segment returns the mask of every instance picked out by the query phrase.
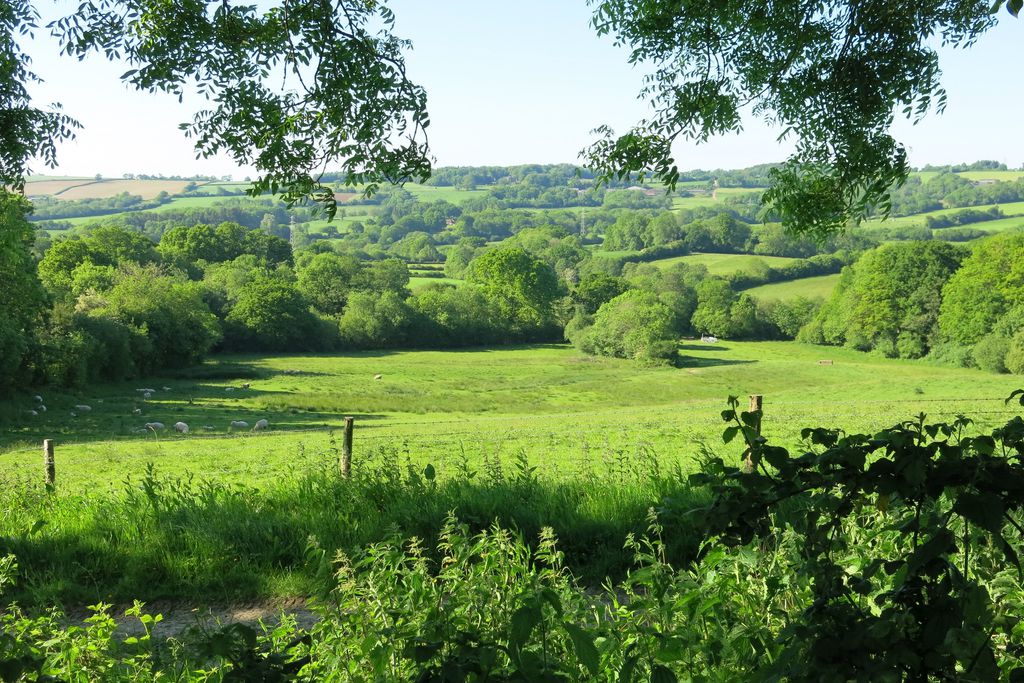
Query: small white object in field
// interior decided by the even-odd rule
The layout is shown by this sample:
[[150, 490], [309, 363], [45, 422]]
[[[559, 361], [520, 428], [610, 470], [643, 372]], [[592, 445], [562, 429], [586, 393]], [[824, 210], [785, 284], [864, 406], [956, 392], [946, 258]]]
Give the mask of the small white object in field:
[[373, 376], [375, 380], [382, 380], [383, 376], [382, 374], [377, 374]]
[[77, 412], [86, 413], [91, 411], [91, 406], [83, 404], [79, 404], [74, 406]]
[[144, 392], [143, 395], [143, 400], [147, 400], [151, 399], [153, 393], [149, 392]]
[[40, 403], [44, 400], [43, 399], [40, 395], [36, 395], [32, 398], [38, 403]]
[[35, 410], [33, 410], [29, 409], [31, 410], [26, 410], [25, 413], [30, 416], [38, 416], [38, 412]]
[[143, 425], [147, 430], [156, 431], [165, 429], [165, 425], [160, 422], [150, 422]]
[[246, 382], [248, 383], [243, 383], [241, 386], [242, 389], [246, 390], [250, 389], [250, 383]]
[[187, 423], [181, 422], [179, 421], [174, 424], [174, 428], [176, 432], [184, 434], [189, 434], [189, 427]]
[[47, 410], [46, 406], [42, 404], [41, 403], [38, 407], [38, 410], [41, 412], [46, 412]]
[[171, 387], [165, 386], [162, 387], [162, 388], [164, 392], [171, 391]]
[[200, 428], [206, 431], [212, 431], [216, 428], [215, 427], [211, 425], [204, 425]]
[[234, 387], [225, 387], [225, 391], [228, 392], [232, 392], [235, 390]]
[[249, 424], [245, 421], [231, 421], [230, 427], [234, 429], [249, 428]]
[[269, 424], [268, 420], [264, 419], [259, 419], [253, 427], [253, 431], [264, 430], [268, 428]]
[[72, 411], [71, 413], [70, 411], [70, 416], [74, 418], [77, 417], [77, 413]]
[[134, 408], [131, 412], [135, 415], [140, 415], [142, 412], [143, 411], [139, 408]]

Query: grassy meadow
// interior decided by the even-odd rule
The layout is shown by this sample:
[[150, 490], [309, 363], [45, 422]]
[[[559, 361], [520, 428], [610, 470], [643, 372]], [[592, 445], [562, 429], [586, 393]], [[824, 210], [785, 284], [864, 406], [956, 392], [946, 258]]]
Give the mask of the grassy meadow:
[[[774, 443], [797, 446], [803, 426], [827, 426], [870, 432], [924, 412], [937, 421], [966, 412], [984, 429], [1001, 424], [1015, 412], [1002, 403], [1020, 378], [875, 357], [851, 351], [781, 342], [682, 343], [682, 367], [643, 367], [629, 361], [586, 357], [563, 345], [445, 351], [401, 351], [321, 355], [219, 357], [186, 375], [95, 388], [75, 394], [42, 393], [49, 410], [33, 418], [21, 411], [35, 402], [24, 394], [4, 402], [0, 462], [0, 532], [21, 565], [20, 601], [26, 604], [175, 599], [204, 603], [314, 595], [331, 587], [334, 549], [352, 550], [395, 535], [423, 537], [431, 547], [451, 510], [477, 530], [497, 521], [535, 539], [543, 526], [554, 526], [569, 566], [583, 583], [597, 587], [605, 577], [622, 577], [633, 561], [622, 540], [646, 528], [648, 509], [661, 509], [670, 562], [684, 562], [695, 554], [700, 537], [686, 516], [671, 512], [698, 503], [706, 494], [687, 485], [686, 477], [709, 450], [731, 462], [742, 457], [740, 445], [722, 446], [720, 413], [728, 395], [764, 394], [764, 435]], [[352, 479], [337, 477], [341, 422], [346, 415], [356, 416]], [[56, 439], [57, 482], [53, 494], [43, 491], [40, 442], [43, 437]], [[188, 422], [194, 433], [136, 434], [145, 421]], [[270, 420], [268, 432], [230, 432], [230, 420]], [[140, 399], [137, 388], [156, 388], [151, 400]], [[90, 404], [93, 410], [70, 417], [78, 403]]]
[[[43, 393], [48, 410], [33, 418], [22, 412], [34, 403], [25, 395], [6, 402], [0, 434], [0, 471], [6, 477], [33, 478], [39, 474], [39, 443], [44, 437], [57, 440], [62, 488], [81, 489], [119, 485], [126, 475], [140, 475], [151, 462], [163, 473], [192, 473], [258, 486], [274, 479], [283, 470], [302, 466], [304, 451], [325, 448], [347, 414], [356, 416], [357, 451], [396, 445], [417, 465], [434, 464], [442, 474], [463, 459], [479, 463], [492, 454], [523, 455], [553, 475], [566, 476], [602, 457], [645, 449], [672, 463], [691, 460], [700, 441], [719, 449], [719, 413], [728, 395], [764, 394], [766, 403], [765, 434], [795, 446], [801, 427], [820, 424], [870, 430], [924, 411], [939, 417], [965, 413], [998, 421], [1013, 413], [1000, 402], [1020, 382], [1017, 378], [915, 362], [884, 359], [843, 349], [816, 347], [787, 342], [686, 343], [681, 346], [682, 367], [640, 367], [626, 360], [587, 357], [563, 345], [450, 351], [382, 351], [329, 356], [221, 357], [184, 376], [100, 387], [76, 395]], [[230, 421], [267, 418], [272, 428], [267, 433], [231, 432]], [[138, 431], [149, 421], [163, 422], [169, 429], [156, 435]], [[174, 434], [169, 427], [179, 420], [191, 425], [191, 435]], [[77, 403], [91, 405], [91, 412], [71, 417]], [[156, 388], [151, 400], [143, 400], [137, 388]]]

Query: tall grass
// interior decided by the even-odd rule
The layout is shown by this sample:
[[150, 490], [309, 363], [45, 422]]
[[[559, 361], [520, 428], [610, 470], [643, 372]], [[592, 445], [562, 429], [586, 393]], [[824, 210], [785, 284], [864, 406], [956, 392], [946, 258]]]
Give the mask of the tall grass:
[[494, 455], [477, 467], [464, 460], [445, 473], [413, 464], [394, 447], [382, 447], [356, 461], [351, 479], [340, 478], [334, 449], [305, 457], [310, 467], [292, 471], [260, 489], [187, 475], [168, 478], [150, 467], [142, 477], [129, 477], [111, 493], [56, 493], [28, 483], [13, 483], [0, 492], [0, 555], [14, 553], [22, 570], [17, 599], [28, 605], [56, 604], [74, 605], [174, 598], [208, 603], [321, 593], [332, 585], [330, 562], [338, 550], [348, 552], [390, 536], [418, 537], [432, 548], [449, 513], [477, 531], [498, 523], [535, 539], [543, 527], [552, 527], [561, 538], [568, 565], [584, 584], [596, 586], [607, 577], [622, 577], [631, 565], [631, 555], [622, 548], [627, 534], [640, 532], [651, 507], [664, 510], [670, 556], [679, 562], [693, 557], [701, 536], [674, 509], [692, 506], [703, 494], [690, 490], [680, 469], [664, 471], [656, 456], [622, 458], [583, 470], [573, 479], [544, 476], [521, 454], [509, 463]]

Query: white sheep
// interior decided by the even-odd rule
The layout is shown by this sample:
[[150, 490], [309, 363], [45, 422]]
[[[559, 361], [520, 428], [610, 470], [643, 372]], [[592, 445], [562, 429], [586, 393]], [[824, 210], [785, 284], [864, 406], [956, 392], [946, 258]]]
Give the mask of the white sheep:
[[145, 429], [155, 432], [161, 430], [165, 429], [165, 425], [160, 422], [149, 422], [144, 425]]
[[249, 424], [245, 421], [231, 421], [230, 426], [233, 429], [244, 429], [249, 427]]
[[268, 419], [259, 419], [255, 424], [252, 429], [252, 431], [258, 431], [267, 429], [269, 425]]
[[70, 415], [72, 418], [76, 418], [77, 417], [77, 413], [72, 411], [71, 413], [70, 411]]
[[250, 389], [251, 384], [247, 382], [248, 383], [243, 383], [241, 386], [242, 389], [246, 390]]
[[142, 396], [144, 400], [148, 400], [152, 398], [152, 393], [147, 391], [148, 392], [144, 392]]
[[176, 432], [183, 434], [189, 434], [189, 428], [188, 424], [180, 421], [174, 424], [174, 428]]
[[27, 411], [23, 411], [28, 415], [33, 417], [38, 416], [38, 412], [35, 410], [25, 410]]
[[382, 380], [383, 376], [382, 374], [375, 374], [374, 377], [375, 380]]
[[162, 389], [166, 392], [171, 391], [171, 387], [165, 386], [163, 386]]
[[40, 395], [35, 395], [34, 397], [33, 395], [33, 400], [38, 403], [40, 403], [44, 400], [43, 399]]
[[75, 410], [80, 413], [87, 413], [91, 411], [91, 406], [83, 404], [79, 404], [74, 406]]
[[41, 412], [45, 412], [47, 411], [47, 407], [45, 405], [41, 404], [38, 406], [38, 410]]
[[234, 387], [225, 387], [225, 392], [232, 392], [235, 390]]
[[137, 407], [132, 410], [132, 414], [135, 415], [141, 415], [142, 411], [141, 408], [137, 408]]

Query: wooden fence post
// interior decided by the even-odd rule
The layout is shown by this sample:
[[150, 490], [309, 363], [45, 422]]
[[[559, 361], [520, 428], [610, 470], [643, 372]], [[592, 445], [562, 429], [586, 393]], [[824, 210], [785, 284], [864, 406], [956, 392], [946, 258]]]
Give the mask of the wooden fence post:
[[[753, 413], [762, 413], [763, 409], [763, 395], [749, 395], [749, 401], [748, 412]], [[754, 465], [751, 459], [751, 450], [748, 448], [745, 453], [743, 464], [743, 471], [750, 474], [754, 469]], [[754, 427], [756, 436], [760, 436], [761, 430], [762, 415], [758, 414]]]
[[344, 419], [344, 432], [340, 463], [341, 476], [346, 479], [350, 477], [353, 437], [353, 428], [354, 418], [347, 415]]
[[48, 487], [53, 487], [55, 479], [55, 461], [53, 440], [49, 439], [44, 439], [43, 444], [44, 483]]

